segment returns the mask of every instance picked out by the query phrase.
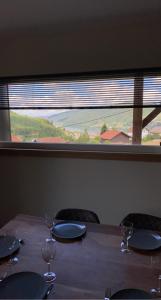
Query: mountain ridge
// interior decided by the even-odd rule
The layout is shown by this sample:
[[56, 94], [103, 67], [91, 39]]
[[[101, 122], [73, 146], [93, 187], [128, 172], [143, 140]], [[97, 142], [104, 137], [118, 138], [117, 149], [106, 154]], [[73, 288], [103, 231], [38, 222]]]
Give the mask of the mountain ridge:
[[[73, 110], [64, 112], [54, 115], [49, 116], [48, 119], [51, 123], [52, 121], [55, 126], [60, 126], [66, 128], [64, 129], [69, 130], [82, 131], [87, 130], [90, 132], [99, 132], [101, 128], [104, 123], [106, 124], [108, 128], [113, 128], [127, 132], [129, 128], [133, 127], [132, 126], [133, 114], [133, 109], [83, 109], [81, 110]], [[143, 113], [143, 117], [144, 117], [148, 114], [149, 114], [152, 109], [148, 108], [146, 108]], [[156, 122], [157, 120], [161, 122], [161, 116], [157, 115], [159, 116], [155, 119]]]

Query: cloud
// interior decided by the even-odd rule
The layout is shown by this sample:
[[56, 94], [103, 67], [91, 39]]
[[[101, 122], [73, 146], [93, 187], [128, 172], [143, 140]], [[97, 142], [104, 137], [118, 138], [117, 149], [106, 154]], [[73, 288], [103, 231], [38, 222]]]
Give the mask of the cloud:
[[[112, 80], [102, 79], [90, 80], [82, 81], [82, 80], [66, 82], [46, 83], [40, 83], [15, 84], [9, 85], [9, 96], [10, 104], [11, 108], [17, 107], [22, 108], [24, 107], [29, 108], [44, 108], [48, 109], [61, 108], [59, 107], [66, 108], [89, 107], [94, 106], [98, 108], [102, 106], [102, 107], [106, 107], [110, 106], [114, 107], [119, 105], [120, 106], [132, 105], [134, 98], [134, 80], [125, 78], [126, 79], [118, 79]], [[150, 105], [155, 104], [157, 105], [161, 103], [161, 78], [159, 77], [157, 78], [146, 78], [144, 81], [144, 104]]]

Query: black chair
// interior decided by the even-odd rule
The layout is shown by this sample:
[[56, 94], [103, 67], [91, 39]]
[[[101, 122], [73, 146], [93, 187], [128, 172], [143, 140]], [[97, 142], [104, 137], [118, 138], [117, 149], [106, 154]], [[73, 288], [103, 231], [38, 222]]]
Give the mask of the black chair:
[[155, 216], [139, 213], [130, 213], [125, 217], [121, 223], [126, 224], [126, 222], [130, 222], [133, 223], [134, 228], [140, 229], [144, 229], [157, 231], [161, 231], [161, 218]]
[[71, 208], [67, 209], [63, 209], [58, 212], [55, 217], [55, 219], [69, 221], [74, 221], [87, 222], [96, 223], [100, 224], [99, 218], [98, 218], [97, 214], [91, 211], [83, 209], [74, 209]]

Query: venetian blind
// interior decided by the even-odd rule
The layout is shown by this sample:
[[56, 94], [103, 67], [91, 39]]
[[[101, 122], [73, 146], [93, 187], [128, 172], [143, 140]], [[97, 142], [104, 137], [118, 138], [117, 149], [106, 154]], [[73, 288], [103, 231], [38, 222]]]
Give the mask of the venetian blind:
[[111, 73], [109, 72], [85, 74], [71, 74], [65, 75], [33, 77], [0, 79], [0, 109], [70, 109], [77, 109], [90, 108], [88, 109], [101, 108], [152, 107], [161, 107], [161, 70], [155, 70], [153, 71], [143, 71]]

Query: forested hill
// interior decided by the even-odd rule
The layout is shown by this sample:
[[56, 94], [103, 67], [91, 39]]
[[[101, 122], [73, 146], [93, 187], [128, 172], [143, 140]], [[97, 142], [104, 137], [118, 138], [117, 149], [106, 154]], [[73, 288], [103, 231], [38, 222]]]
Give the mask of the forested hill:
[[[128, 109], [105, 109], [89, 110], [85, 109], [81, 110], [74, 110], [66, 111], [58, 114], [50, 115], [49, 117], [41, 118], [24, 115], [11, 111], [11, 131], [12, 135], [18, 136], [23, 141], [31, 141], [37, 138], [48, 137], [61, 137], [68, 141], [74, 136], [70, 136], [70, 132], [85, 131], [90, 134], [95, 133], [93, 134], [99, 135], [103, 124], [106, 124], [107, 128], [114, 128], [128, 133], [128, 129], [132, 127], [133, 111], [127, 108]], [[161, 122], [161, 113], [147, 126], [153, 126], [157, 122]], [[144, 109], [144, 117], [153, 109]]]
[[[67, 129], [68, 130], [81, 130], [81, 131], [85, 129], [90, 130], [98, 130], [102, 127], [103, 123], [106, 123], [107, 127], [110, 127], [126, 131], [130, 128], [132, 127], [133, 112], [132, 109], [125, 108], [127, 109], [92, 109], [72, 110], [53, 115], [49, 117], [50, 122], [51, 121], [57, 125], [61, 126]], [[146, 109], [145, 108], [143, 113], [144, 117], [153, 109]], [[156, 121], [160, 121], [161, 123], [161, 113], [155, 120]]]
[[23, 141], [30, 141], [33, 139], [41, 137], [52, 137], [50, 136], [57, 137], [64, 137], [64, 130], [60, 128], [56, 128], [49, 120], [22, 115], [19, 114], [12, 111], [10, 116], [11, 122], [11, 131], [12, 135], [20, 136]]

